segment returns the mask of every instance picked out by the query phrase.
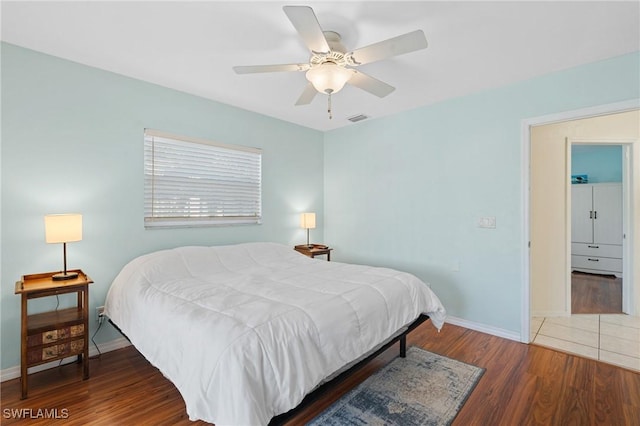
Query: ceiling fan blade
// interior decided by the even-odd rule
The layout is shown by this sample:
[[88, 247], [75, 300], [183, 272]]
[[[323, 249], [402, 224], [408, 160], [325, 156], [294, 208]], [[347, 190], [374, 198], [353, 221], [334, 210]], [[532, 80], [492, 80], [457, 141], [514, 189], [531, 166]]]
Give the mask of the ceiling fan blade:
[[265, 65], [239, 66], [233, 66], [234, 71], [238, 74], [258, 73], [275, 72], [300, 71], [305, 71], [309, 69], [310, 65], [306, 63], [299, 64], [287, 64]]
[[423, 30], [417, 30], [412, 32], [369, 45], [358, 49], [346, 55], [353, 61], [353, 65], [358, 65], [365, 64], [426, 48], [428, 44], [425, 36]]
[[328, 53], [330, 49], [316, 16], [312, 8], [307, 6], [284, 6], [283, 9], [310, 51], [317, 53]]
[[312, 101], [317, 93], [318, 93], [314, 86], [310, 83], [308, 83], [301, 95], [295, 104], [297, 106], [302, 105], [306, 105], [312, 102]]
[[379, 97], [384, 97], [386, 96], [395, 90], [395, 88], [385, 83], [359, 71], [353, 69], [354, 73], [348, 82], [348, 83], [352, 85], [368, 92]]

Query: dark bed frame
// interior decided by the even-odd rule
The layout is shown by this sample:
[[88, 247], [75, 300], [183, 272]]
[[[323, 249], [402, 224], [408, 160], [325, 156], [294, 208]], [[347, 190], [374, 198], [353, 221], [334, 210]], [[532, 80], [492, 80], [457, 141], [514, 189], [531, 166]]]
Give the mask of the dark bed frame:
[[[298, 406], [287, 412], [276, 416], [271, 419], [269, 426], [281, 425], [285, 423], [294, 416], [317, 400], [323, 395], [357, 371], [370, 361], [392, 346], [399, 341], [399, 356], [403, 358], [406, 357], [406, 336], [413, 330], [429, 319], [429, 316], [421, 314], [415, 321], [408, 325], [406, 329], [392, 338], [367, 356], [335, 377], [319, 386], [307, 395]], [[128, 337], [122, 332], [118, 326], [109, 319], [109, 323], [128, 340], [130, 341]]]

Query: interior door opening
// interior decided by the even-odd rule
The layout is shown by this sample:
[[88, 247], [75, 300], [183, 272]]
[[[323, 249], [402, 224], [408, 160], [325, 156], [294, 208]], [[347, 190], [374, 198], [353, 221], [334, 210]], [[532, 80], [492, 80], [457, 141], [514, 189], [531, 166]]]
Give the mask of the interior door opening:
[[[523, 158], [531, 166], [524, 187], [528, 197], [524, 204], [529, 215], [525, 217], [525, 234], [529, 249], [525, 259], [523, 341], [552, 348], [640, 371], [640, 354], [635, 338], [629, 339], [640, 323], [640, 263], [635, 249], [640, 239], [640, 111], [634, 102], [606, 106], [593, 110], [571, 112], [523, 121], [524, 139], [528, 156]], [[572, 170], [571, 151], [581, 145], [602, 145], [618, 147], [622, 170], [620, 182], [587, 180], [580, 184], [572, 184], [572, 175], [593, 174], [589, 172]], [[580, 313], [572, 303], [572, 279], [584, 272], [579, 278], [616, 277], [610, 281], [621, 280], [620, 296], [616, 296], [618, 307], [622, 296], [622, 307], [614, 313]], [[580, 221], [572, 216], [574, 209], [580, 209], [580, 200], [573, 198], [573, 188], [580, 186], [589, 196], [583, 216], [588, 234], [586, 238], [575, 236], [572, 230]], [[614, 205], [617, 213], [620, 203], [622, 216], [602, 228], [594, 223], [611, 214], [606, 210]], [[592, 186], [617, 188], [612, 194], [603, 194]], [[587, 250], [601, 249], [595, 253]]]
[[634, 316], [640, 315], [640, 289], [638, 283], [640, 276], [640, 262], [634, 261], [639, 250], [634, 250], [634, 241], [640, 241], [640, 149], [640, 113], [637, 100], [633, 100], [527, 119], [522, 121], [523, 169], [527, 171], [523, 179], [523, 246], [523, 308], [521, 341], [528, 343], [533, 341], [538, 324], [534, 324], [534, 318], [556, 318], [569, 317], [571, 313], [571, 220], [569, 216], [571, 199], [570, 146], [567, 139], [589, 143], [622, 145], [624, 154], [623, 177], [629, 184], [623, 194], [623, 210], [630, 213], [623, 219], [626, 233], [623, 244], [623, 269], [624, 289], [628, 305], [623, 308]]
[[624, 225], [623, 216], [624, 212], [623, 193], [629, 182], [624, 182], [623, 163], [624, 145], [584, 143], [572, 141], [570, 145], [570, 184], [571, 199], [569, 216], [571, 220], [570, 307], [570, 314], [616, 314], [623, 313], [623, 265], [625, 261], [623, 247]]

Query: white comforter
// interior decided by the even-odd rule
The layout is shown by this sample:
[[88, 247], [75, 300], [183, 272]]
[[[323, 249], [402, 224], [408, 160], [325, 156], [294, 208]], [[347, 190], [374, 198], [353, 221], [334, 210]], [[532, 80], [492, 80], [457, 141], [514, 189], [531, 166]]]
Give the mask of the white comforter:
[[183, 396], [190, 420], [200, 419], [220, 425], [266, 425], [273, 416], [286, 412], [298, 405], [305, 395], [329, 375], [367, 352], [425, 312], [439, 330], [444, 320], [445, 311], [439, 300], [426, 284], [410, 274], [389, 269], [354, 265], [308, 258], [283, 245], [272, 243], [249, 243], [230, 246], [206, 247], [184, 247], [152, 253], [135, 259], [125, 266], [113, 283], [106, 300], [105, 313], [129, 338], [136, 348], [174, 384]]

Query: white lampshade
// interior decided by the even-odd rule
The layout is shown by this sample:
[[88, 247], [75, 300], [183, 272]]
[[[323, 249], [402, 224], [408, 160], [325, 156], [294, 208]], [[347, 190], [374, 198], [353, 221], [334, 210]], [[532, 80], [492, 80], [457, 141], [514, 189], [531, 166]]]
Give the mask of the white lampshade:
[[46, 243], [62, 243], [73, 242], [82, 240], [82, 214], [54, 214], [44, 216], [45, 224], [45, 237]]
[[306, 76], [307, 80], [311, 82], [318, 92], [332, 94], [336, 93], [342, 89], [346, 83], [353, 75], [353, 71], [347, 69], [332, 62], [326, 62], [322, 64], [314, 67], [307, 71]]
[[316, 218], [315, 213], [302, 213], [300, 217], [300, 225], [302, 228], [309, 229], [314, 229], [316, 226]]

